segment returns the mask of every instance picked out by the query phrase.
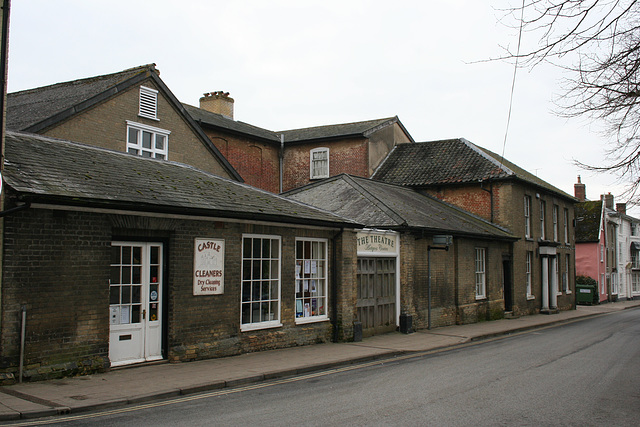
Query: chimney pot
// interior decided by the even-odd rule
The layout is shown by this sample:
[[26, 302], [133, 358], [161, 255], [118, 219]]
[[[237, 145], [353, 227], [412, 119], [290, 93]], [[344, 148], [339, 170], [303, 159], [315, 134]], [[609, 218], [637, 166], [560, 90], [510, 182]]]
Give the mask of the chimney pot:
[[232, 120], [234, 119], [234, 102], [233, 98], [229, 97], [229, 92], [219, 91], [214, 91], [209, 93], [205, 93], [199, 100], [201, 109], [217, 114], [221, 115]]

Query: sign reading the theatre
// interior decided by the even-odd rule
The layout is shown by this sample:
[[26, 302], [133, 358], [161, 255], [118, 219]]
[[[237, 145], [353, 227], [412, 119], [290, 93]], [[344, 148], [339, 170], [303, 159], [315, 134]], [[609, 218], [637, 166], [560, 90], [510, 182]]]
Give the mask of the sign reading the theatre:
[[393, 233], [361, 232], [357, 232], [357, 249], [358, 253], [376, 253], [397, 254], [397, 235]]
[[195, 238], [193, 295], [207, 295], [224, 294], [224, 240], [220, 239], [209, 239]]

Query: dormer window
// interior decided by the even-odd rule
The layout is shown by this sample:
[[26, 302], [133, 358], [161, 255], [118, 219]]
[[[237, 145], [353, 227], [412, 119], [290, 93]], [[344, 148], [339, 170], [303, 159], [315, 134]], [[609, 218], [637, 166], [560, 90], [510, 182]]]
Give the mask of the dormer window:
[[329, 149], [323, 147], [311, 150], [310, 155], [310, 179], [329, 178]]
[[139, 103], [139, 116], [155, 120], [158, 120], [157, 115], [157, 107], [158, 91], [144, 86], [140, 86]]
[[127, 121], [127, 152], [134, 155], [165, 160], [168, 160], [168, 139], [170, 131], [161, 129], [138, 123]]

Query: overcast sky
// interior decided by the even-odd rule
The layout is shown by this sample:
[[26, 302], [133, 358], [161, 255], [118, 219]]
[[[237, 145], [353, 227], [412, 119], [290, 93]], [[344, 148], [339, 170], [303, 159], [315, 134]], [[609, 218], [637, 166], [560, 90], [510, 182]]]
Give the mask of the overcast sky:
[[[497, 22], [502, 13], [496, 10], [520, 1], [499, 0], [341, 1], [280, 0], [263, 1], [166, 0], [12, 0], [11, 15], [8, 92], [115, 72], [154, 62], [162, 78], [179, 100], [195, 106], [204, 92], [227, 91], [235, 101], [235, 119], [274, 131], [397, 116], [417, 142], [462, 137], [497, 153], [571, 195], [577, 175], [581, 175], [590, 200], [604, 193], [620, 194], [623, 188], [612, 175], [595, 175], [573, 166], [572, 159], [599, 165], [606, 143], [597, 125], [577, 120], [568, 121], [553, 114], [553, 98], [560, 93], [560, 71], [549, 66], [518, 70], [509, 129], [505, 142], [513, 66], [505, 62], [479, 62], [503, 54], [501, 46], [516, 47], [517, 33]], [[533, 42], [532, 35], [524, 34], [525, 42]]]

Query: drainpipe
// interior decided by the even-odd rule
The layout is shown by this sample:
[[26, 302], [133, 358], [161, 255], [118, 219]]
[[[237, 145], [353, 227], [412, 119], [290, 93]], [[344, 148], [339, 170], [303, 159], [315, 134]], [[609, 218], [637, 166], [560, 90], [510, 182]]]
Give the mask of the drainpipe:
[[491, 181], [489, 181], [490, 187], [489, 189], [484, 188], [483, 185], [484, 181], [480, 180], [480, 189], [485, 191], [489, 193], [490, 197], [490, 222], [494, 223], [494, 209], [493, 190], [493, 186]]
[[25, 342], [26, 330], [26, 305], [21, 305], [21, 324], [20, 345], [20, 349], [19, 372], [19, 383], [23, 383], [23, 377], [24, 355]]
[[283, 191], [283, 177], [284, 155], [284, 134], [280, 134], [281, 140], [280, 144], [279, 163], [279, 192], [282, 193]]
[[332, 260], [331, 283], [331, 307], [332, 315], [331, 313], [332, 335], [332, 342], [338, 342], [338, 315], [337, 300], [338, 302], [337, 294], [338, 290], [337, 275], [337, 238], [342, 235], [344, 230], [343, 228], [332, 237]]

